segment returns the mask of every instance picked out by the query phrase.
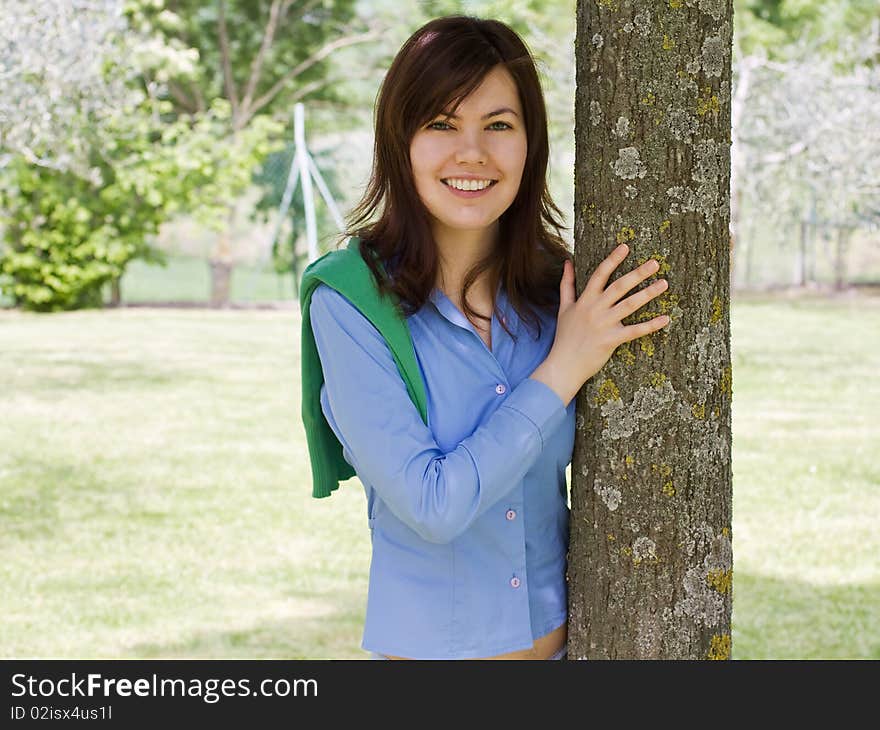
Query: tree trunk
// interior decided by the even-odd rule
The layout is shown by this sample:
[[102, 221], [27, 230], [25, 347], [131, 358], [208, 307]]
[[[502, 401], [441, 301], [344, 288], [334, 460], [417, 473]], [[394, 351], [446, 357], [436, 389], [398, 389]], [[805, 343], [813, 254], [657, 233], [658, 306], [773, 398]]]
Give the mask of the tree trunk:
[[119, 278], [115, 278], [111, 280], [111, 290], [110, 307], [119, 307], [121, 303], [121, 287]]
[[211, 306], [217, 308], [223, 308], [229, 305], [231, 284], [232, 266], [230, 262], [219, 259], [210, 259], [211, 275]]
[[805, 220], [801, 222], [799, 247], [796, 256], [794, 274], [794, 285], [802, 289], [806, 284], [806, 261], [807, 241], [809, 234], [809, 223]]
[[653, 257], [662, 264], [657, 276], [668, 279], [670, 289], [623, 321], [626, 326], [666, 313], [672, 320], [664, 330], [618, 347], [604, 368], [586, 383], [578, 396], [572, 478], [569, 566], [569, 659], [634, 658], [728, 659], [731, 651], [730, 623], [732, 603], [731, 462], [730, 259], [729, 252], [730, 108], [732, 0], [670, 0], [659, 4], [628, 0], [578, 0], [576, 62], [575, 251], [578, 295], [597, 265], [619, 242], [627, 242], [631, 251], [611, 280]]
[[226, 228], [219, 235], [216, 249], [210, 259], [211, 277], [211, 306], [219, 308], [228, 306], [230, 301], [231, 280], [233, 269], [233, 256], [231, 238], [235, 220], [235, 206], [231, 205], [229, 209]]
[[846, 270], [846, 256], [851, 229], [842, 224], [837, 231], [837, 238], [835, 255], [834, 278], [835, 283], [834, 287], [836, 291], [842, 291], [845, 287], [847, 283]]

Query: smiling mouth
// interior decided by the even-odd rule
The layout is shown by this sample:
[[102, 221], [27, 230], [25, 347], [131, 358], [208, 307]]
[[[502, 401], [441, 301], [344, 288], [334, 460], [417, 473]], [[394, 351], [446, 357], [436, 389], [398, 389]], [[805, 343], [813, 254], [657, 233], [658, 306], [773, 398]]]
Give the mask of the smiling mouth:
[[457, 190], [461, 192], [481, 192], [488, 189], [493, 186], [499, 182], [496, 180], [491, 180], [488, 185], [482, 188], [466, 189], [456, 187], [449, 184], [447, 180], [440, 180], [444, 185], [452, 189]]

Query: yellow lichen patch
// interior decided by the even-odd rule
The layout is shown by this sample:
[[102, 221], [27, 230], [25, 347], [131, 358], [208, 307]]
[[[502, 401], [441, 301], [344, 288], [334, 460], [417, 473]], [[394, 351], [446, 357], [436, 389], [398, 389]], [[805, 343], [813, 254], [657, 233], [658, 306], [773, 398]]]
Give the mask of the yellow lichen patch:
[[652, 372], [650, 376], [650, 382], [652, 386], [656, 387], [660, 387], [666, 382], [666, 378], [665, 374], [658, 372]]
[[709, 322], [713, 325], [718, 323], [722, 317], [722, 306], [720, 298], [718, 296], [714, 296], [712, 303], [712, 309]]
[[665, 233], [670, 229], [671, 225], [671, 221], [667, 219], [662, 221], [659, 227], [660, 234]]
[[730, 656], [730, 634], [714, 634], [711, 639], [711, 644], [707, 656], [709, 660], [727, 660]]
[[675, 495], [675, 491], [671, 477], [672, 471], [672, 467], [666, 464], [660, 463], [662, 464], [652, 464], [651, 467], [652, 471], [659, 474], [663, 483], [661, 489], [662, 493], [667, 496], [671, 497]]
[[587, 209], [587, 220], [590, 225], [596, 225], [597, 221], [597, 218], [595, 213], [596, 207], [595, 203], [590, 203]]
[[659, 315], [659, 313], [655, 311], [645, 311], [640, 313], [631, 315], [634, 323], [649, 320]]
[[686, 77], [687, 75], [686, 71], [682, 69], [679, 69], [676, 73], [677, 77], [681, 79]]
[[625, 546], [621, 548], [621, 553], [625, 555], [630, 556], [632, 555], [632, 551], [631, 547], [627, 546]]
[[632, 456], [628, 455], [625, 458], [625, 462], [626, 466], [630, 466], [634, 463], [634, 459]]
[[705, 412], [705, 404], [694, 404], [692, 407], [692, 414], [695, 419], [701, 420], [705, 420], [706, 417]]
[[655, 97], [652, 92], [648, 92], [648, 93], [645, 97], [641, 99], [641, 103], [647, 106], [653, 106], [655, 102]]
[[722, 535], [729, 538], [730, 536], [730, 529], [727, 527], [723, 527], [721, 531]]
[[619, 10], [619, 0], [595, 0], [598, 7], [602, 8], [603, 7], [615, 11]]
[[702, 116], [710, 112], [714, 113], [720, 111], [720, 105], [718, 96], [712, 93], [712, 88], [708, 86], [704, 88], [703, 96], [698, 97], [697, 102], [697, 114]]
[[614, 535], [610, 533], [608, 533], [607, 536], [608, 541], [615, 541], [615, 539], [616, 539]]
[[715, 417], [718, 418], [720, 417], [720, 407], [716, 406], [713, 410], [712, 412]]
[[634, 364], [636, 359], [630, 348], [629, 343], [625, 343], [617, 349], [617, 354], [620, 359], [625, 365], [630, 366]]
[[634, 239], [635, 237], [635, 232], [633, 228], [629, 227], [624, 227], [617, 233], [616, 240], [618, 245], [625, 243]]
[[731, 591], [732, 581], [732, 569], [728, 570], [709, 571], [706, 577], [707, 584], [718, 592], [723, 594]]
[[670, 319], [672, 319], [671, 310], [677, 307], [679, 299], [676, 294], [668, 294], [664, 292], [655, 301], [660, 309], [661, 313], [670, 315]]
[[640, 340], [640, 346], [642, 351], [649, 357], [653, 356], [654, 352], [654, 346], [650, 339], [643, 337]]
[[669, 7], [672, 9], [679, 9], [682, 7], [684, 0], [668, 0]]
[[732, 393], [732, 366], [728, 366], [723, 369], [722, 376], [720, 383], [720, 387], [723, 394], [730, 396]]
[[[664, 255], [660, 253], [654, 252], [649, 256], [640, 258], [636, 264], [640, 265], [651, 259], [656, 260], [659, 265], [657, 272], [653, 275], [662, 276], [670, 271], [671, 269]], [[662, 230], [662, 223], [661, 228]]]
[[664, 34], [662, 46], [663, 50], [672, 50], [676, 45], [675, 41]]
[[600, 386], [597, 394], [593, 399], [595, 404], [600, 405], [611, 400], [616, 400], [620, 399], [619, 391], [612, 379], [605, 379]]

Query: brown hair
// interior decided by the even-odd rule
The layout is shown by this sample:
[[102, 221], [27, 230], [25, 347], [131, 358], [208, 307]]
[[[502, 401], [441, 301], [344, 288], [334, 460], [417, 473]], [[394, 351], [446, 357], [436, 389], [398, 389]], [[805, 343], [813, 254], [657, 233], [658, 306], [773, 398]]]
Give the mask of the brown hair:
[[[404, 44], [392, 62], [379, 91], [376, 112], [373, 169], [364, 196], [348, 217], [349, 225], [341, 240], [356, 235], [360, 240], [360, 254], [371, 269], [381, 294], [395, 293], [402, 316], [410, 316], [425, 304], [436, 282], [438, 258], [427, 211], [416, 191], [409, 154], [410, 144], [417, 130], [449, 106], [455, 107], [476, 88], [493, 68], [500, 64], [512, 75], [519, 93], [527, 136], [527, 155], [519, 190], [513, 202], [499, 219], [499, 245], [491, 257], [478, 262], [464, 277], [462, 297], [466, 316], [489, 320], [469, 307], [466, 292], [484, 271], [490, 270], [493, 293], [502, 279], [510, 302], [522, 321], [537, 324], [539, 337], [541, 329], [534, 308], [558, 312], [559, 286], [565, 258], [572, 258], [558, 231], [563, 230], [562, 214], [550, 196], [546, 182], [549, 149], [546, 109], [539, 78], [530, 51], [515, 31], [500, 21], [460, 15], [435, 18], [416, 31]], [[382, 211], [378, 221], [365, 225], [383, 200]]]

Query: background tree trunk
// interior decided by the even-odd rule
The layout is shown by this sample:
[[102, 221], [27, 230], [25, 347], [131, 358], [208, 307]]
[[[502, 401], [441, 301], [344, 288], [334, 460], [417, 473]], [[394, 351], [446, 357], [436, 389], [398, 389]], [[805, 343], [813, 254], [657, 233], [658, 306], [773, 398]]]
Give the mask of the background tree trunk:
[[231, 205], [228, 212], [226, 226], [219, 234], [216, 247], [210, 259], [211, 283], [211, 305], [216, 308], [226, 308], [230, 303], [231, 280], [234, 267], [234, 259], [231, 240], [234, 229], [236, 211], [235, 206]]
[[585, 384], [578, 397], [572, 473], [571, 545], [569, 555], [569, 659], [628, 658], [729, 658], [732, 598], [730, 289], [729, 218], [732, 0], [670, 0], [660, 3], [631, 0], [578, 0], [576, 62], [575, 251], [578, 295], [596, 266], [620, 241], [630, 245], [630, 253], [612, 280], [652, 257], [662, 264], [657, 276], [668, 279], [669, 290], [623, 321], [627, 325], [666, 313], [672, 320], [664, 330], [618, 347], [605, 367]]

